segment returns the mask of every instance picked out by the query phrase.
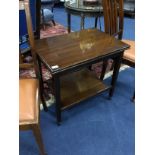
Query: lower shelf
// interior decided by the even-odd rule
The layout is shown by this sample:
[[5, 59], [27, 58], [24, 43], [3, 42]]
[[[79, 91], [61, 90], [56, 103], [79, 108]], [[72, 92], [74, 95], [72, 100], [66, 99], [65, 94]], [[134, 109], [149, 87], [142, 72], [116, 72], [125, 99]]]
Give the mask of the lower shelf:
[[82, 69], [82, 70], [62, 76], [60, 79], [61, 83], [60, 86], [61, 84], [61, 110], [63, 110], [78, 103], [83, 100], [93, 96], [112, 87], [108, 86], [106, 86], [103, 82], [98, 79], [94, 73], [87, 69]]

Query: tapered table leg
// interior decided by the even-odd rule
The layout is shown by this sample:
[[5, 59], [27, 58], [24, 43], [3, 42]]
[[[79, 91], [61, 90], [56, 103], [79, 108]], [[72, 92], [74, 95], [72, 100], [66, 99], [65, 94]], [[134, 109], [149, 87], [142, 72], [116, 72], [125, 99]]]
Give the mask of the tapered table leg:
[[39, 57], [37, 57], [38, 64], [39, 68], [39, 81], [40, 85], [39, 83], [40, 89], [40, 96], [43, 106], [44, 110], [47, 111], [48, 111], [48, 109], [45, 101], [43, 95], [44, 91], [43, 93], [44, 90], [43, 81], [42, 75], [44, 74], [42, 72], [41, 61]]
[[101, 75], [100, 76], [100, 80], [103, 80], [106, 72], [106, 69], [108, 65], [108, 60], [104, 61], [103, 61]]
[[53, 77], [54, 87], [55, 100], [55, 104], [56, 108], [55, 106], [56, 112], [57, 124], [60, 125], [61, 123], [61, 108], [60, 93], [60, 81], [59, 76], [55, 76]]
[[84, 28], [84, 23], [85, 19], [84, 14], [81, 14], [81, 30], [85, 29]]
[[68, 29], [68, 33], [70, 33], [71, 29], [71, 14], [69, 13], [67, 13], [67, 17]]
[[115, 86], [119, 72], [120, 67], [122, 59], [123, 53], [123, 52], [119, 54], [114, 60], [115, 61], [114, 64], [113, 76], [112, 77], [111, 86], [112, 86], [109, 92], [109, 97], [111, 98], [112, 97], [114, 92]]
[[95, 17], [95, 28], [97, 28], [97, 25], [98, 17]]

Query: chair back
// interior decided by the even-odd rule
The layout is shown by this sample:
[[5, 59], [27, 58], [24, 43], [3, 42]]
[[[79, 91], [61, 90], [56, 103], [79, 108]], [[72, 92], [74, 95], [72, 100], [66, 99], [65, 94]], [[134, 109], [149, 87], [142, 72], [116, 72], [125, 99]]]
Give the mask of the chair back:
[[119, 38], [117, 39], [122, 39], [123, 31], [124, 17], [123, 4], [123, 0], [102, 0], [103, 11], [104, 19], [104, 24], [105, 32], [111, 35], [117, 36]]
[[[31, 14], [33, 28], [33, 32], [36, 33], [37, 33], [37, 28], [38, 30], [37, 25], [37, 18], [36, 20], [37, 16], [37, 10], [38, 8], [36, 7], [38, 3], [37, 0], [29, 0], [29, 2]], [[20, 37], [24, 36], [28, 34], [26, 25], [26, 21], [25, 10], [21, 9], [19, 12], [19, 35]]]
[[[31, 13], [30, 8], [30, 4], [29, 0], [19, 0], [19, 11], [25, 11], [26, 23], [25, 22], [27, 29], [28, 34], [30, 49], [31, 49], [31, 53], [33, 61], [33, 65], [35, 70], [36, 76], [38, 76], [38, 70], [36, 56], [35, 49], [34, 40], [34, 36], [32, 24]], [[28, 68], [32, 67], [32, 64], [21, 63], [21, 55], [20, 53], [19, 59], [19, 63], [20, 63], [19, 67], [22, 68]]]

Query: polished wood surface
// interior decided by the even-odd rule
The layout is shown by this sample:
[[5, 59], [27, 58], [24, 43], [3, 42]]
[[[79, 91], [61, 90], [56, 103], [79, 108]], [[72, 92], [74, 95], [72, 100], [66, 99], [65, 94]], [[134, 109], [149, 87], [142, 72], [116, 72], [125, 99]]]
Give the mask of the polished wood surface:
[[56, 71], [58, 72], [67, 69], [81, 63], [86, 63], [84, 62], [94, 60], [97, 58], [101, 58], [101, 57], [106, 55], [106, 56], [110, 55], [114, 52], [119, 52], [128, 48], [128, 45], [112, 37], [107, 34], [96, 29], [89, 29], [85, 30], [81, 30], [80, 32], [74, 32], [69, 34], [47, 38], [39, 40], [36, 40], [35, 44], [36, 46], [36, 51], [42, 60], [46, 64], [48, 64], [48, 68], [51, 69], [51, 66], [59, 65], [59, 69]]
[[71, 73], [70, 73], [61, 77], [60, 79], [61, 87], [61, 91], [60, 89], [61, 95], [61, 102], [62, 106], [61, 108], [62, 110], [71, 106], [75, 104], [80, 102], [81, 101], [104, 91], [110, 88], [110, 86], [107, 86], [103, 84], [103, 82], [98, 79], [94, 72], [91, 72], [87, 69], [83, 69], [77, 72]]

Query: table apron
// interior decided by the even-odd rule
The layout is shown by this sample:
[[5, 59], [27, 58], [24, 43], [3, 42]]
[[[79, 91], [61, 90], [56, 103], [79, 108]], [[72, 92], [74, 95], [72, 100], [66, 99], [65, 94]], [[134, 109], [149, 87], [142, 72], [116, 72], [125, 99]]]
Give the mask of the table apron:
[[87, 67], [91, 66], [91, 65], [99, 62], [104, 61], [110, 58], [114, 59], [120, 56], [124, 51], [117, 51], [119, 52], [115, 54], [111, 54], [106, 56], [102, 56], [99, 58], [98, 58], [91, 60], [87, 60], [87, 62], [83, 62], [79, 64], [74, 65], [74, 66], [63, 69], [61, 71], [57, 71], [53, 72], [52, 71], [46, 64], [47, 63], [44, 63], [50, 70], [52, 76], [58, 75], [61, 76], [71, 72], [77, 71], [85, 67]]

